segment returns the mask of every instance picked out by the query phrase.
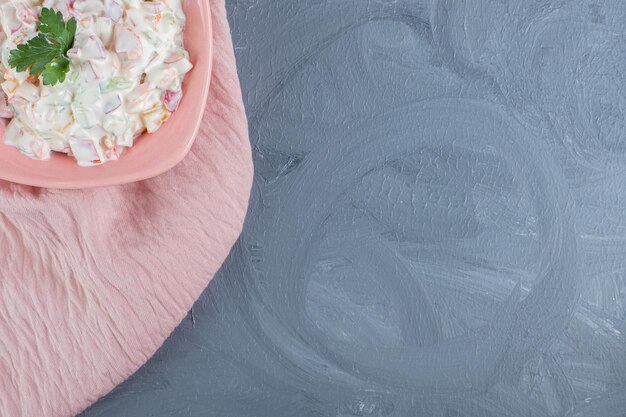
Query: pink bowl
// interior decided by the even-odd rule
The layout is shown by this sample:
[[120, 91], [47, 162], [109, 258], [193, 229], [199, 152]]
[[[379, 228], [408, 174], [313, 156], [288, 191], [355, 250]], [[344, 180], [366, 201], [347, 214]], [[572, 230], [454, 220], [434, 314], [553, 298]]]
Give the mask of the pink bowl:
[[187, 24], [184, 37], [186, 48], [189, 52], [194, 68], [186, 77], [183, 85], [184, 97], [176, 113], [154, 134], [145, 134], [138, 138], [133, 148], [126, 151], [119, 161], [114, 161], [95, 167], [79, 167], [74, 159], [62, 154], [56, 154], [48, 161], [36, 161], [22, 154], [13, 147], [4, 144], [4, 130], [8, 121], [0, 118], [0, 179], [23, 184], [42, 187], [74, 189], [123, 184], [150, 178], [158, 175], [170, 169], [180, 162], [189, 151], [198, 131], [207, 100], [211, 75], [212, 61], [212, 39], [211, 18], [209, 0], [183, 0], [183, 6], [187, 19]]

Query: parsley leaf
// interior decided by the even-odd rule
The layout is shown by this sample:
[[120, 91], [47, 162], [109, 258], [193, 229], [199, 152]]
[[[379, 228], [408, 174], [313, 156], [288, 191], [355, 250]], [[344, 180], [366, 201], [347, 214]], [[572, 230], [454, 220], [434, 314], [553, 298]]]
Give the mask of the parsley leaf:
[[63, 19], [63, 14], [57, 10], [56, 14], [53, 9], [43, 8], [40, 15], [38, 27], [39, 31], [51, 39], [64, 47], [64, 53], [71, 48], [73, 43], [77, 25], [76, 18], [71, 18], [66, 24]]
[[63, 56], [59, 56], [48, 64], [42, 72], [43, 82], [44, 85], [54, 85], [58, 82], [63, 83], [65, 79], [66, 74], [69, 70], [70, 61]]
[[21, 72], [30, 68], [30, 74], [40, 74], [48, 63], [63, 53], [60, 45], [51, 44], [43, 34], [40, 34], [30, 40], [25, 44], [18, 45], [16, 49], [12, 50], [10, 54], [9, 65]]
[[66, 56], [67, 51], [73, 46], [77, 25], [76, 18], [71, 18], [66, 24], [61, 13], [48, 8], [43, 8], [39, 17], [38, 29], [40, 33], [26, 43], [18, 46], [10, 52], [9, 65], [20, 72], [28, 70], [31, 75], [42, 75], [44, 85], [54, 85], [65, 80], [65, 76], [69, 69], [70, 62]]

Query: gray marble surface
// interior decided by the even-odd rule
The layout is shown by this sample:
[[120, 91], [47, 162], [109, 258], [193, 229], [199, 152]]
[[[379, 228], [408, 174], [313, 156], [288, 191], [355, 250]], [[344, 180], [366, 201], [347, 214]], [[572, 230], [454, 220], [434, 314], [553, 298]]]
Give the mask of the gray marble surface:
[[81, 417], [314, 417], [382, 416], [415, 417], [626, 416], [626, 112], [626, 1], [488, 0], [379, 1], [353, 0], [232, 0], [228, 5], [255, 157], [256, 179], [245, 231], [224, 266], [190, 314], [154, 358], [133, 377], [86, 412]]

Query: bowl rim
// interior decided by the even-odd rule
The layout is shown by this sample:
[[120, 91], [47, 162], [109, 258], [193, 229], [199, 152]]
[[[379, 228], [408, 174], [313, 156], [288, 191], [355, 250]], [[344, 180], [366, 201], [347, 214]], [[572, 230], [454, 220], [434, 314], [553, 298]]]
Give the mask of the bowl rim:
[[[45, 178], [13, 173], [9, 171], [5, 172], [0, 169], [0, 180], [28, 186], [55, 189], [83, 189], [128, 184], [152, 178], [168, 171], [180, 163], [190, 151], [198, 134], [202, 121], [208, 98], [212, 76], [213, 62], [213, 32], [210, 0], [181, 0], [182, 2], [193, 1], [204, 4], [207, 12], [206, 25], [209, 37], [205, 51], [208, 62], [207, 69], [201, 76], [200, 84], [202, 88], [200, 96], [202, 100], [200, 115], [195, 121], [189, 139], [185, 142], [185, 146], [178, 148], [156, 163], [130, 173], [120, 174], [111, 173], [94, 178], [84, 179]], [[97, 169], [97, 167], [84, 167], [84, 169]], [[140, 137], [150, 135], [144, 132]], [[0, 146], [9, 146], [1, 142]], [[177, 113], [173, 113], [172, 118], [176, 117]], [[38, 161], [44, 164], [49, 161]], [[115, 160], [110, 162], [115, 165]]]

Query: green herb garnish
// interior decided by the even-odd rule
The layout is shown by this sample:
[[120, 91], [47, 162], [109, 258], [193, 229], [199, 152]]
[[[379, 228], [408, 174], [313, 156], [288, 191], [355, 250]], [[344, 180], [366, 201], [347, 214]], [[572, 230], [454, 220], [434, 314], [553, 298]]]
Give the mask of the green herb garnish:
[[19, 72], [29, 70], [30, 75], [42, 75], [44, 85], [54, 85], [58, 82], [63, 82], [70, 67], [70, 62], [66, 54], [73, 44], [77, 25], [76, 19], [72, 18], [66, 23], [61, 12], [56, 12], [52, 9], [43, 8], [39, 17], [38, 28], [39, 34], [10, 52], [9, 65]]

